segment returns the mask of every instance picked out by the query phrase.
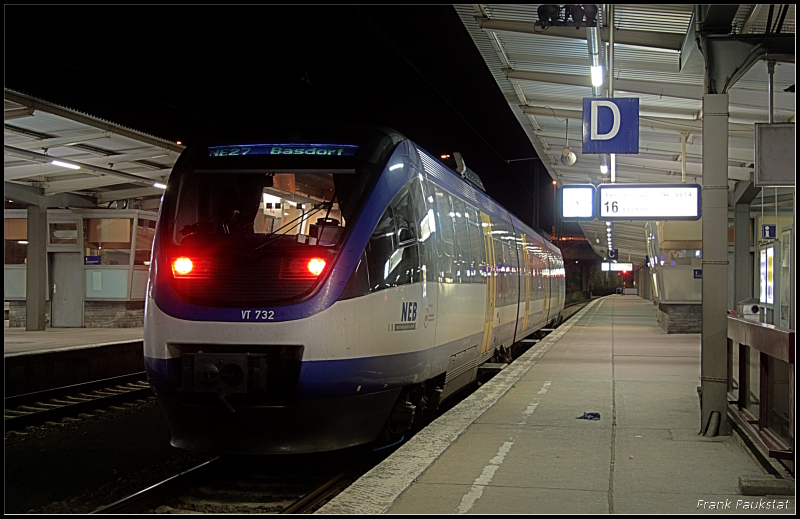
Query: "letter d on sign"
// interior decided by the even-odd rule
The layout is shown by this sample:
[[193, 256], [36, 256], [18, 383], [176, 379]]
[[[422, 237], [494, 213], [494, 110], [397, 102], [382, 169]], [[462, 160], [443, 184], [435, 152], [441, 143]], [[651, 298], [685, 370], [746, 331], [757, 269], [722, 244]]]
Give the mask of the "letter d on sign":
[[[591, 140], [608, 140], [614, 138], [619, 131], [621, 118], [619, 110], [615, 103], [609, 101], [597, 100], [591, 100]], [[613, 126], [609, 133], [603, 134], [598, 134], [598, 107], [602, 107], [600, 106], [610, 108], [613, 114]]]

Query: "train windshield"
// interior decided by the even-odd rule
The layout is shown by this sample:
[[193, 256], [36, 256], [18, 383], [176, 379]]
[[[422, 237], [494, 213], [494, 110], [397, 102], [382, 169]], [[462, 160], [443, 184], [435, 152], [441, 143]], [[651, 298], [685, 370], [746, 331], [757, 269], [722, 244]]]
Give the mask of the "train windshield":
[[180, 245], [197, 238], [206, 241], [219, 239], [257, 247], [292, 240], [296, 243], [334, 245], [340, 241], [348, 224], [359, 210], [365, 192], [394, 144], [392, 137], [376, 131], [362, 130], [359, 135], [336, 139], [289, 139], [243, 144], [212, 143], [199, 150], [204, 156], [192, 161], [193, 167], [181, 175], [169, 234], [173, 245]]
[[171, 283], [177, 296], [184, 301], [209, 306], [241, 307], [256, 304], [289, 304], [307, 297], [327, 274], [344, 240], [348, 228], [356, 219], [365, 197], [400, 138], [377, 130], [359, 130], [343, 136], [306, 135], [241, 143], [223, 142], [198, 143], [179, 161], [170, 179], [162, 212], [165, 271], [171, 272]]

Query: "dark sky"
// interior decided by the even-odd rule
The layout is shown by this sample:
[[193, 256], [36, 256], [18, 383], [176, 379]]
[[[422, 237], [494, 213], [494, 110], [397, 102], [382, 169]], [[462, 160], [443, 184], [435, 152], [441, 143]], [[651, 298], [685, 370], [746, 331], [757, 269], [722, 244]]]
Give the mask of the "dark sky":
[[435, 155], [460, 150], [468, 166], [480, 175], [489, 194], [523, 220], [532, 223], [537, 168], [540, 185], [540, 227], [549, 231], [553, 221], [551, 181], [538, 159], [507, 164], [506, 160], [537, 156], [452, 6], [232, 6], [124, 6], [16, 6], [5, 7], [5, 86], [163, 138], [190, 143], [209, 129], [285, 121], [336, 122], [384, 125], [395, 128]]

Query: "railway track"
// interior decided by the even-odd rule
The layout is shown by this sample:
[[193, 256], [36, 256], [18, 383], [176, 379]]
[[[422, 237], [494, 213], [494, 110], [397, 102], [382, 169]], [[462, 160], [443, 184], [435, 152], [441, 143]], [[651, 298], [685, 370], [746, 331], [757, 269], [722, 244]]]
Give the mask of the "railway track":
[[79, 419], [83, 415], [109, 407], [123, 405], [152, 396], [144, 372], [127, 375], [80, 384], [4, 398], [4, 423], [6, 431], [23, 429], [28, 426], [37, 425], [66, 418], [73, 420]]
[[316, 509], [385, 457], [371, 453], [358, 455], [324, 455], [316, 456], [302, 455], [287, 457], [218, 457], [121, 500], [96, 510], [94, 514], [176, 513], [306, 513]]

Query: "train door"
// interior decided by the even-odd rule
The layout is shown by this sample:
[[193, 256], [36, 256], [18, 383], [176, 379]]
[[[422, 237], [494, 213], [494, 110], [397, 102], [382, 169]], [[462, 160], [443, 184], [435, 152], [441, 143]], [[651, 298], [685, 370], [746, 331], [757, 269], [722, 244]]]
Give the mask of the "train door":
[[530, 317], [532, 297], [532, 267], [528, 253], [528, 240], [525, 234], [520, 233], [517, 235], [520, 281], [520, 291], [517, 330], [515, 334], [515, 342], [524, 337], [527, 331], [531, 326], [531, 321]]
[[83, 327], [83, 271], [82, 258], [79, 253], [65, 253], [59, 252], [51, 254], [52, 283], [51, 302], [51, 327], [56, 328]]
[[543, 281], [543, 294], [544, 298], [543, 317], [543, 324], [549, 323], [552, 304], [552, 299], [551, 288], [553, 284], [551, 281], [551, 268], [552, 270], [550, 252], [545, 241], [542, 251], [543, 267], [542, 277]]
[[418, 241], [420, 269], [420, 279], [422, 284], [421, 303], [419, 310], [419, 317], [422, 330], [422, 340], [428, 349], [435, 345], [436, 327], [436, 317], [438, 305], [438, 291], [436, 285], [436, 251], [437, 231], [435, 215], [435, 207], [432, 202], [433, 198], [430, 184], [417, 175], [410, 183], [409, 189], [414, 221], [419, 222]]

